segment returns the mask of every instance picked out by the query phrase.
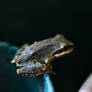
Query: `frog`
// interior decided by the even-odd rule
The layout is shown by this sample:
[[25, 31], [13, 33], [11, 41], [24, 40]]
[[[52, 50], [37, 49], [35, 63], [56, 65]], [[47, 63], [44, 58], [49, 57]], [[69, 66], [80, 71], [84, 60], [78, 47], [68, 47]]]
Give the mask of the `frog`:
[[74, 43], [71, 41], [65, 38], [64, 35], [60, 34], [58, 34], [54, 36], [44, 40], [34, 42], [33, 44], [29, 44], [29, 43], [23, 45], [17, 52], [15, 56], [11, 62], [11, 63], [16, 65], [18, 69], [17, 70], [17, 74], [24, 76], [31, 76], [29, 77], [33, 76], [36, 77], [34, 76], [38, 76], [46, 74], [55, 74], [55, 72], [53, 72], [52, 60], [53, 62], [55, 58], [56, 61], [56, 59], [61, 57], [72, 52], [73, 50]]

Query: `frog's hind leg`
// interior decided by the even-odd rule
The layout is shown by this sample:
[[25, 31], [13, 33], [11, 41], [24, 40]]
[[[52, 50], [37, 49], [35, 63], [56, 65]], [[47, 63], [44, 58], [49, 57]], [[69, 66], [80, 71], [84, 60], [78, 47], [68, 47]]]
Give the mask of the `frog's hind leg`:
[[11, 63], [16, 64], [16, 62], [19, 56], [26, 47], [30, 45], [27, 43], [28, 44], [24, 44], [17, 52], [14, 58], [11, 62]]

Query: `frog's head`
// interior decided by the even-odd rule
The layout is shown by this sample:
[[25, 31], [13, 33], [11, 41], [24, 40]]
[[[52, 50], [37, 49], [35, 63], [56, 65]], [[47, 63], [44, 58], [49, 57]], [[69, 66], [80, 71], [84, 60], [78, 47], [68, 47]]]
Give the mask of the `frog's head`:
[[58, 34], [60, 35], [57, 35], [55, 36], [58, 41], [60, 41], [59, 44], [58, 50], [57, 48], [56, 50], [53, 54], [53, 56], [58, 57], [60, 57], [67, 54], [71, 53], [73, 50], [74, 43], [68, 40], [62, 35]]

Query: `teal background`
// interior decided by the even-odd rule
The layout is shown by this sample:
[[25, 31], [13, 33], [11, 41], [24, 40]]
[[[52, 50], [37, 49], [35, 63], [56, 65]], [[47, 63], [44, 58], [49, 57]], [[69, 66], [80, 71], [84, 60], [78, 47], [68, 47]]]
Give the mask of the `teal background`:
[[[24, 0], [15, 1], [5, 0], [7, 1], [2, 1], [0, 7], [0, 41], [5, 41], [11, 44], [12, 45], [19, 46], [19, 47], [27, 42], [31, 44], [35, 41], [41, 40], [55, 35], [59, 33], [61, 33], [65, 35], [65, 37], [71, 40], [75, 43], [75, 49], [73, 53], [57, 60], [53, 65], [54, 67], [54, 71], [56, 72], [56, 76], [50, 75], [54, 86], [56, 91], [57, 92], [61, 91], [64, 92], [77, 92], [81, 85], [88, 75], [88, 74], [92, 72], [92, 64], [91, 60], [92, 48], [92, 22], [92, 4], [90, 1], [86, 0], [43, 0], [38, 0], [22, 1]], [[8, 75], [3, 75], [4, 71], [7, 70], [5, 67], [0, 64], [2, 67], [0, 75], [0, 79], [3, 80], [0, 84], [4, 83], [4, 85], [1, 89], [0, 92], [4, 92], [3, 91], [6, 87], [7, 86], [11, 84], [10, 82], [6, 82], [6, 77], [4, 77]], [[9, 87], [7, 87], [7, 92], [9, 92], [14, 88], [9, 89]], [[8, 70], [11, 71], [11, 69]], [[21, 89], [22, 88], [18, 89], [21, 90]]]

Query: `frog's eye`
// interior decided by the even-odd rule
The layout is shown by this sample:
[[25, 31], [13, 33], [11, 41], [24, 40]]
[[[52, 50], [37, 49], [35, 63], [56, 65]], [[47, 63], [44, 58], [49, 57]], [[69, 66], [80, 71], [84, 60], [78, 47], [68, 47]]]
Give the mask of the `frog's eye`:
[[73, 44], [68, 44], [70, 45], [65, 45], [63, 48], [59, 49], [58, 50], [54, 52], [52, 56], [57, 55], [55, 54], [60, 54], [71, 50], [72, 48], [73, 50]]

